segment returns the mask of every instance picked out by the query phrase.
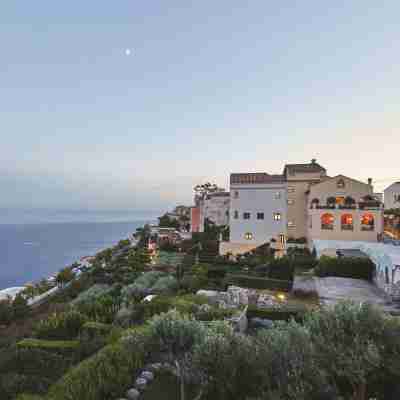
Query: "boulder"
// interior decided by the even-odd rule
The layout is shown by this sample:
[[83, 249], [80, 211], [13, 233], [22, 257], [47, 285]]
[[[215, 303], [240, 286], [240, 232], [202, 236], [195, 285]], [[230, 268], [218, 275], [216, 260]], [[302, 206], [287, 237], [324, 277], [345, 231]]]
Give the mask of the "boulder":
[[276, 300], [275, 300], [273, 296], [266, 294], [260, 294], [257, 301], [257, 306], [261, 308], [277, 306], [278, 304]]
[[147, 384], [147, 383], [146, 379], [140, 377], [136, 379], [135, 383], [135, 387], [139, 390], [144, 390], [146, 388]]
[[218, 301], [220, 297], [220, 292], [212, 290], [198, 290], [196, 294], [199, 295], [207, 297], [211, 304], [217, 304]]
[[274, 325], [273, 321], [268, 319], [256, 318], [251, 318], [249, 321], [249, 327], [254, 328], [260, 328], [269, 329], [273, 327]]
[[154, 375], [153, 372], [147, 371], [143, 371], [140, 376], [142, 378], [146, 380], [147, 381], [151, 381], [154, 379]]
[[140, 393], [137, 389], [133, 388], [132, 388], [128, 390], [126, 394], [128, 400], [136, 400], [140, 397]]

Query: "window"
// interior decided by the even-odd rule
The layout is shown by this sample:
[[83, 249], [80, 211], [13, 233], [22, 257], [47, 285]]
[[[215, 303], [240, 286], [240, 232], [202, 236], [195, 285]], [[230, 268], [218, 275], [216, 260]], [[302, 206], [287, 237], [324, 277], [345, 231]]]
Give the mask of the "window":
[[280, 199], [281, 197], [281, 192], [276, 192], [275, 195], [275, 199]]
[[273, 215], [273, 219], [276, 221], [280, 221], [281, 219], [281, 213], [274, 213]]
[[344, 230], [349, 230], [353, 231], [353, 216], [350, 214], [343, 214], [341, 217], [341, 229]]
[[244, 214], [243, 212], [243, 219], [248, 220], [250, 219], [251, 215], [249, 212], [245, 212]]
[[374, 229], [374, 216], [370, 213], [366, 213], [362, 215], [361, 220], [361, 231], [373, 231]]
[[333, 230], [334, 228], [334, 217], [333, 215], [329, 213], [326, 213], [321, 216], [321, 229], [324, 230]]
[[294, 193], [295, 191], [295, 187], [291, 186], [288, 186], [288, 190], [287, 188], [288, 193]]
[[253, 238], [253, 234], [249, 232], [247, 232], [246, 234], [245, 232], [244, 238], [247, 240], [252, 240]]
[[295, 228], [296, 226], [294, 222], [295, 221], [288, 221], [287, 225], [289, 229], [290, 228]]
[[238, 191], [234, 191], [234, 196], [232, 196], [236, 199], [239, 198], [239, 192]]
[[289, 204], [287, 205], [292, 205], [296, 202], [292, 199], [288, 199], [287, 203]]
[[264, 213], [257, 213], [257, 219], [260, 220], [264, 220]]
[[238, 219], [239, 217], [239, 213], [236, 209], [234, 212], [234, 219]]
[[279, 236], [279, 240], [282, 245], [286, 244], [285, 243], [285, 236], [284, 234], [280, 234]]
[[400, 202], [400, 194], [395, 194], [394, 197], [394, 202]]

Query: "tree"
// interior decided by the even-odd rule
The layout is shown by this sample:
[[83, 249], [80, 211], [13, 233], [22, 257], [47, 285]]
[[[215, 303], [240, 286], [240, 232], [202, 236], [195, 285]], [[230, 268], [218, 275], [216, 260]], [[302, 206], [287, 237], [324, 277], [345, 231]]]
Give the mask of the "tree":
[[19, 293], [15, 298], [12, 304], [14, 316], [17, 319], [23, 318], [27, 316], [27, 315], [30, 311], [27, 300], [23, 295]]
[[172, 228], [179, 229], [180, 227], [180, 223], [178, 220], [171, 218], [166, 214], [158, 218], [159, 220], [159, 227]]
[[68, 268], [65, 268], [58, 273], [56, 277], [56, 282], [60, 288], [64, 287], [66, 284], [74, 279], [75, 275], [70, 267], [66, 267]]

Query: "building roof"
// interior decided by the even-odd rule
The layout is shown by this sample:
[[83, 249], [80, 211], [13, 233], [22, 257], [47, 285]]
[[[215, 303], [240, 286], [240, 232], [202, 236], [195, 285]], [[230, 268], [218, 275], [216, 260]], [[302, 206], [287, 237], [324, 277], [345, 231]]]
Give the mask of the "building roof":
[[289, 174], [291, 173], [305, 173], [326, 172], [326, 169], [319, 164], [314, 160], [313, 159], [310, 163], [298, 164], [286, 164], [284, 168], [284, 173], [285, 175], [288, 170]]
[[230, 176], [230, 184], [254, 184], [277, 183], [281, 183], [285, 182], [285, 177], [282, 175], [272, 175], [265, 173], [232, 173]]
[[395, 182], [390, 185], [386, 188], [383, 190], [385, 191], [389, 190], [393, 187], [399, 185], [400, 185], [400, 181], [396, 181], [398, 182]]

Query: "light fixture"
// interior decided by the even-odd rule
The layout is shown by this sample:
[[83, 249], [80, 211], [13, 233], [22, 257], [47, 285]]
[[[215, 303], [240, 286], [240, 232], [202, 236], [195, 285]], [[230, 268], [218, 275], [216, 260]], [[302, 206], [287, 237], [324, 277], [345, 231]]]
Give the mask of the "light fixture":
[[285, 294], [281, 293], [280, 292], [277, 296], [277, 298], [281, 301], [285, 301], [286, 299], [286, 298]]

